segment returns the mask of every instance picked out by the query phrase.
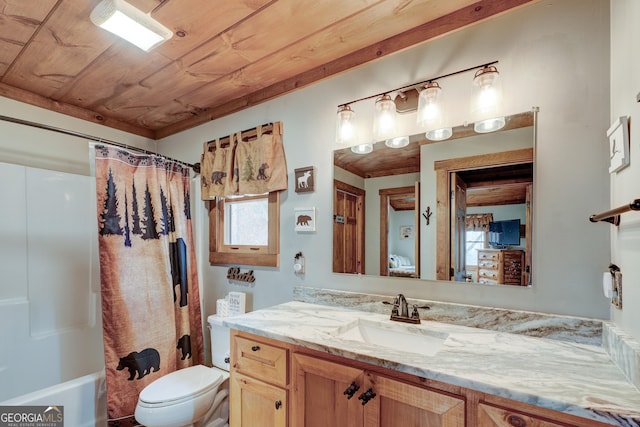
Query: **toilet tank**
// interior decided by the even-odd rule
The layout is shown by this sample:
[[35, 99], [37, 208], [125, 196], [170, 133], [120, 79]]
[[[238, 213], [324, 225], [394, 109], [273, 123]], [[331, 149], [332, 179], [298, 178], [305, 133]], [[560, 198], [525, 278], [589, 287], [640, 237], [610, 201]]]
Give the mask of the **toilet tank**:
[[209, 326], [211, 341], [211, 354], [213, 366], [229, 372], [230, 366], [229, 360], [230, 354], [230, 329], [222, 324], [223, 318], [216, 315], [211, 315], [207, 317]]

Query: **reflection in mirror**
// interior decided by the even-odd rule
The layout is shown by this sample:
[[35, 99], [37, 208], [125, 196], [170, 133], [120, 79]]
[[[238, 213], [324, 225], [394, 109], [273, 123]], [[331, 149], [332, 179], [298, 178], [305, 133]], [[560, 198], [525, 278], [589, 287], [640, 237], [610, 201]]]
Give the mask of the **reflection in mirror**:
[[[349, 148], [334, 151], [334, 235], [333, 272], [412, 277], [425, 279], [528, 286], [532, 284], [531, 260], [533, 233], [532, 199], [533, 179], [534, 111], [508, 116], [507, 124], [501, 131], [488, 134], [475, 134], [472, 125], [453, 127], [454, 135], [446, 141], [434, 142], [425, 139], [423, 134], [410, 136], [410, 145], [400, 149], [389, 148], [382, 142], [376, 143], [372, 152], [365, 155], [354, 154]], [[413, 211], [398, 222], [394, 219], [398, 211], [392, 207], [393, 193], [402, 194], [401, 188], [410, 188], [419, 184]], [[400, 240], [402, 231], [411, 233], [405, 239]], [[348, 204], [344, 200], [347, 196], [357, 198]]]

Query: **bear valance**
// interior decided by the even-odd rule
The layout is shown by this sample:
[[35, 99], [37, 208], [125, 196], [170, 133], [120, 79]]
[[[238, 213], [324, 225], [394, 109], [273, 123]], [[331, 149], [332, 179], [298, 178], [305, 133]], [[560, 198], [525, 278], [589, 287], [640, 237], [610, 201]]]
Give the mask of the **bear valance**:
[[235, 195], [260, 194], [287, 189], [287, 170], [285, 154], [282, 139], [283, 127], [281, 122], [276, 122], [268, 125], [262, 125], [247, 131], [237, 132], [224, 138], [220, 138], [204, 143], [204, 150], [201, 160], [201, 178], [202, 200], [209, 200], [219, 197]]

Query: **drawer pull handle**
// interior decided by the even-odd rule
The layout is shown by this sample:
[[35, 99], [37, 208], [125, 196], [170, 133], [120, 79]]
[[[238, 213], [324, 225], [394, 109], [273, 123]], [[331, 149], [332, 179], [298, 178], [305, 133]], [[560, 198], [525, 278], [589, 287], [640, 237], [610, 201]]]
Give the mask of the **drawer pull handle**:
[[251, 350], [255, 352], [255, 351], [259, 351], [260, 349], [260, 347], [256, 345], [254, 346], [253, 347], [252, 345]]
[[376, 397], [376, 393], [373, 392], [372, 388], [370, 388], [362, 394], [357, 398], [362, 401], [363, 406], [367, 404], [370, 400]]
[[275, 409], [278, 410], [281, 408], [282, 404], [283, 403], [279, 400], [275, 401]]
[[350, 386], [346, 389], [344, 390], [343, 395], [347, 395], [347, 398], [350, 399], [354, 396], [355, 392], [359, 390], [361, 388], [354, 382], [352, 382]]

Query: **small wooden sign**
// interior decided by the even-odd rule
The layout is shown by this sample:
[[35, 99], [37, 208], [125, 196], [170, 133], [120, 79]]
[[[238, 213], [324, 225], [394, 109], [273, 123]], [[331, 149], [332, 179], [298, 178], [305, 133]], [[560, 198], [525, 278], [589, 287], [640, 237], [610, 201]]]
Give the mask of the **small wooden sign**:
[[240, 268], [236, 267], [232, 267], [228, 269], [227, 276], [227, 280], [235, 281], [251, 283], [255, 282], [255, 278], [253, 274], [253, 270], [249, 270], [243, 273], [241, 272]]
[[309, 192], [313, 192], [315, 189], [315, 171], [313, 166], [306, 167], [295, 169], [295, 192], [300, 193]]

